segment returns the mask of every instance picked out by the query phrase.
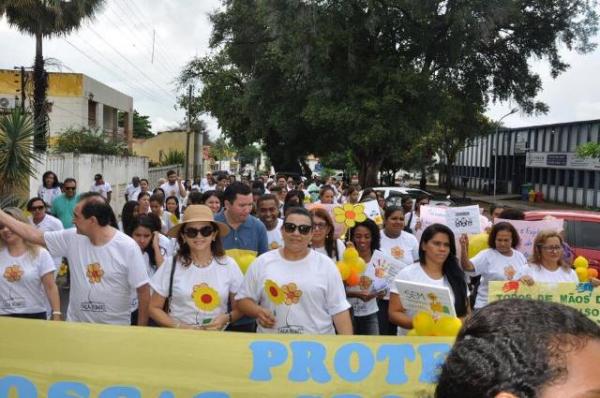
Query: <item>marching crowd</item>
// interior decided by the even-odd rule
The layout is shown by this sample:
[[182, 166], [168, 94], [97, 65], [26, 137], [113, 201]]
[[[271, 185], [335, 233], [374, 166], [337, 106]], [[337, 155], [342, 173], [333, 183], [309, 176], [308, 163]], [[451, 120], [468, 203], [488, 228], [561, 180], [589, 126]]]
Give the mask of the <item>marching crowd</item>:
[[[5, 316], [125, 325], [129, 324], [188, 329], [270, 333], [390, 335], [405, 334], [413, 328], [414, 313], [405, 309], [395, 286], [374, 290], [375, 269], [368, 265], [355, 286], [346, 286], [335, 264], [350, 244], [367, 265], [378, 250], [401, 265], [396, 279], [449, 288], [457, 316], [463, 318], [487, 305], [489, 281], [518, 281], [528, 284], [543, 282], [578, 282], [577, 275], [572, 268], [573, 256], [560, 231], [539, 232], [533, 246], [533, 256], [528, 259], [516, 249], [521, 238], [510, 222], [493, 223], [493, 218], [522, 219], [524, 215], [515, 209], [491, 208], [491, 221], [482, 216], [482, 227], [489, 235], [488, 248], [469, 258], [469, 238], [465, 235], [456, 238], [452, 230], [441, 223], [422, 228], [420, 207], [428, 205], [428, 197], [402, 200], [401, 206], [388, 206], [379, 192], [332, 180], [323, 182], [281, 177], [237, 180], [221, 174], [217, 180], [210, 173], [202, 180], [184, 182], [171, 170], [153, 191], [148, 180], [134, 177], [126, 192], [126, 201], [118, 220], [110, 205], [112, 189], [99, 173], [89, 190], [78, 195], [77, 181], [70, 177], [60, 183], [55, 173], [47, 171], [37, 195], [28, 201], [26, 212], [14, 207], [0, 210], [0, 315]], [[383, 217], [382, 226], [367, 218], [340, 234], [325, 204], [355, 203], [376, 200]], [[62, 314], [56, 275], [67, 272], [69, 283], [67, 313]]]

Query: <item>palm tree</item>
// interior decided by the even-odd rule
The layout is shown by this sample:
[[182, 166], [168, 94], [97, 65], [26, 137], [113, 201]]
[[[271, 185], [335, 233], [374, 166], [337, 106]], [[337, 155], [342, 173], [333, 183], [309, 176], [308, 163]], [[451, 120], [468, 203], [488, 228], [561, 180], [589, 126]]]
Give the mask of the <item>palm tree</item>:
[[42, 42], [44, 37], [48, 38], [54, 36], [66, 35], [72, 31], [78, 29], [85, 18], [91, 18], [104, 2], [103, 0], [0, 0], [0, 16], [6, 15], [9, 24], [22, 32], [35, 36], [36, 42], [36, 51], [33, 72], [34, 91], [33, 95], [34, 99], [33, 111], [34, 115], [34, 149], [45, 152], [47, 145], [46, 137], [47, 129], [46, 95], [48, 82], [44, 66], [43, 49]]
[[34, 130], [31, 116], [22, 112], [20, 108], [16, 108], [10, 114], [0, 117], [0, 196], [3, 202], [11, 201], [20, 196], [28, 197], [28, 179], [35, 174], [34, 162], [39, 162], [39, 155], [33, 151], [33, 146]]

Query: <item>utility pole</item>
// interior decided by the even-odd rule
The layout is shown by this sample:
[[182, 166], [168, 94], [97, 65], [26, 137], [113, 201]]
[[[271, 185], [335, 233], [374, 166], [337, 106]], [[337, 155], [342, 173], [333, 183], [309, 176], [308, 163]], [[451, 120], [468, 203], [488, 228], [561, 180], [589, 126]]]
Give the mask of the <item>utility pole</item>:
[[20, 72], [20, 76], [21, 82], [20, 80], [21, 86], [21, 110], [24, 114], [25, 110], [25, 88], [26, 84], [25, 77], [25, 68], [21, 65]]
[[185, 179], [189, 179], [190, 148], [191, 126], [191, 115], [192, 93], [193, 88], [191, 84], [188, 89], [188, 96], [187, 117], [187, 121], [186, 144], [186, 154], [185, 158], [186, 162], [185, 167]]
[[155, 29], [153, 29], [153, 33], [152, 48], [151, 63], [153, 64], [154, 59], [155, 47]]

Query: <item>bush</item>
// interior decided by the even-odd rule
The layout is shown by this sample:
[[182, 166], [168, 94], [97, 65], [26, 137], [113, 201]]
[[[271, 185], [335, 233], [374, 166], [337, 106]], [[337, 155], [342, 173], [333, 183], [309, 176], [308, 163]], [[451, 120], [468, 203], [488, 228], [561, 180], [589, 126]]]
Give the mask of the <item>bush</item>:
[[126, 143], [112, 137], [108, 134], [100, 130], [92, 130], [84, 128], [70, 128], [61, 133], [56, 140], [53, 146], [54, 151], [58, 153], [79, 153], [92, 154], [109, 155], [126, 156], [130, 155]]
[[184, 165], [186, 160], [185, 157], [185, 152], [176, 150], [169, 149], [169, 152], [161, 156], [160, 163], [159, 161], [160, 166], [179, 165]]

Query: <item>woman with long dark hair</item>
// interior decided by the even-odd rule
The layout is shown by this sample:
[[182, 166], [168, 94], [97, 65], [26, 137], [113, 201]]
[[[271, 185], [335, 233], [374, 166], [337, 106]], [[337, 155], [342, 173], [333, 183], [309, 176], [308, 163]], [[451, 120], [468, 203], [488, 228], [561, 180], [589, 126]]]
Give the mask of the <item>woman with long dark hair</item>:
[[130, 237], [132, 234], [132, 230], [133, 224], [135, 220], [138, 216], [139, 204], [137, 201], [132, 200], [125, 203], [122, 210], [121, 215], [121, 219], [119, 223], [119, 229]]
[[38, 190], [37, 196], [43, 199], [48, 209], [51, 209], [53, 200], [57, 197], [61, 195], [60, 183], [57, 176], [54, 172], [50, 171], [46, 171], [42, 177], [42, 183]]
[[[468, 294], [465, 275], [458, 262], [454, 234], [447, 226], [440, 224], [433, 224], [423, 231], [419, 247], [419, 261], [401, 270], [396, 277], [396, 279], [430, 285], [450, 288], [451, 298], [454, 304], [455, 311], [458, 317], [465, 317], [468, 312]], [[399, 326], [398, 335], [405, 335], [413, 326], [413, 317], [415, 313], [406, 310], [402, 305], [396, 286], [392, 286], [390, 297], [388, 314], [391, 322]]]
[[[154, 291], [150, 304], [150, 317], [163, 327], [210, 330], [224, 330], [228, 324], [242, 317], [234, 298], [242, 282], [243, 276], [236, 262], [225, 254], [222, 244], [221, 237], [229, 233], [229, 229], [226, 224], [215, 221], [211, 209], [203, 205], [191, 205], [186, 208], [182, 221], [168, 231], [168, 237], [177, 238], [179, 248], [174, 258], [165, 260], [165, 264], [157, 269], [150, 283]], [[228, 313], [228, 305], [232, 309]]]
[[334, 225], [330, 215], [324, 208], [316, 207], [309, 211], [313, 218], [313, 230], [311, 242], [311, 248], [314, 250], [326, 255], [334, 261], [339, 261], [342, 257], [345, 246], [342, 240], [334, 238]]

